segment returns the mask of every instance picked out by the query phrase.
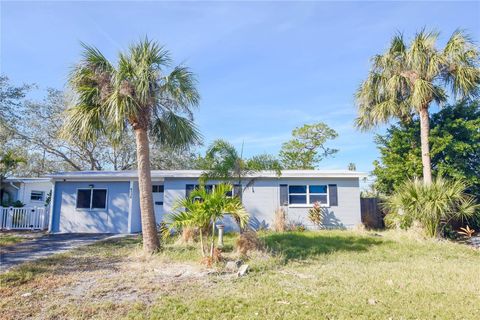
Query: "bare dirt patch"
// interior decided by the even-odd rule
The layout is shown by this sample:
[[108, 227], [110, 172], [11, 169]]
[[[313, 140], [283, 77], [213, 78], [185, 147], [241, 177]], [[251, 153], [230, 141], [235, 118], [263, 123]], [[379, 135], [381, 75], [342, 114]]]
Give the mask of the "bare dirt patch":
[[153, 258], [147, 261], [140, 261], [131, 258], [116, 263], [116, 265], [108, 270], [103, 269], [95, 271], [85, 271], [77, 275], [76, 279], [69, 284], [61, 287], [56, 290], [57, 294], [70, 301], [107, 302], [112, 302], [119, 303], [132, 301], [141, 302], [148, 304], [153, 302], [160, 296], [178, 288], [180, 283], [204, 280], [212, 271], [204, 268], [199, 265], [183, 263], [171, 263], [159, 261], [160, 259]]

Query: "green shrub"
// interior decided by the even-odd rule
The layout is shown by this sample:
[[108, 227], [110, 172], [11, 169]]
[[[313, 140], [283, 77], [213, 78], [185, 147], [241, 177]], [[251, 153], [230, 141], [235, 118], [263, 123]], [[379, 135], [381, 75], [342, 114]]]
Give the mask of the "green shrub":
[[384, 207], [393, 215], [386, 220], [393, 221], [400, 216], [405, 216], [400, 219], [400, 226], [408, 227], [409, 219], [419, 221], [423, 227], [427, 235], [433, 237], [439, 235], [442, 230], [442, 225], [445, 225], [453, 219], [465, 220], [465, 219], [474, 217], [479, 207], [475, 202], [475, 198], [464, 191], [468, 188], [467, 182], [460, 180], [447, 180], [442, 178], [438, 178], [430, 184], [424, 184], [423, 181], [417, 179], [406, 182], [396, 189], [394, 193], [387, 198]]
[[413, 223], [413, 220], [411, 216], [394, 212], [390, 212], [392, 213], [388, 213], [384, 218], [384, 221], [386, 228], [393, 229], [401, 229], [405, 230], [411, 227]]

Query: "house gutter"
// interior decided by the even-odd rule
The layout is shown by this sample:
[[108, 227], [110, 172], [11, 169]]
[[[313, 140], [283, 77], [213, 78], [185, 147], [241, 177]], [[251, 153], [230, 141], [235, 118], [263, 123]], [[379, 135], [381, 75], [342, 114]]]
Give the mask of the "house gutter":
[[10, 184], [10, 187], [11, 185], [14, 189], [18, 190], [21, 188], [16, 186], [15, 186], [13, 182], [8, 183]]

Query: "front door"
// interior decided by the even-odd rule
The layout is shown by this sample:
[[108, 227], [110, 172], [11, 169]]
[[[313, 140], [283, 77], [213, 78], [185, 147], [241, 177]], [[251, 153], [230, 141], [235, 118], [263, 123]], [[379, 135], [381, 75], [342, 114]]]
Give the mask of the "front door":
[[154, 184], [152, 186], [152, 191], [154, 206], [155, 216], [156, 222], [157, 224], [163, 221], [163, 217], [164, 211], [163, 212], [164, 192], [164, 185]]

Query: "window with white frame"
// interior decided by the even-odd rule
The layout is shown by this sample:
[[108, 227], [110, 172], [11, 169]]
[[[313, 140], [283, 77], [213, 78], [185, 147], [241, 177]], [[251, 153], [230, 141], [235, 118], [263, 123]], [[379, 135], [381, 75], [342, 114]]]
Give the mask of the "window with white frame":
[[316, 202], [318, 202], [322, 205], [328, 206], [328, 185], [289, 185], [288, 189], [289, 193], [289, 204], [293, 206], [298, 205], [312, 205]]
[[42, 191], [31, 191], [31, 198], [30, 196], [31, 201], [44, 201], [45, 193]]
[[77, 209], [84, 209], [93, 210], [106, 209], [107, 199], [107, 189], [95, 189], [77, 189], [77, 193], [76, 206]]

